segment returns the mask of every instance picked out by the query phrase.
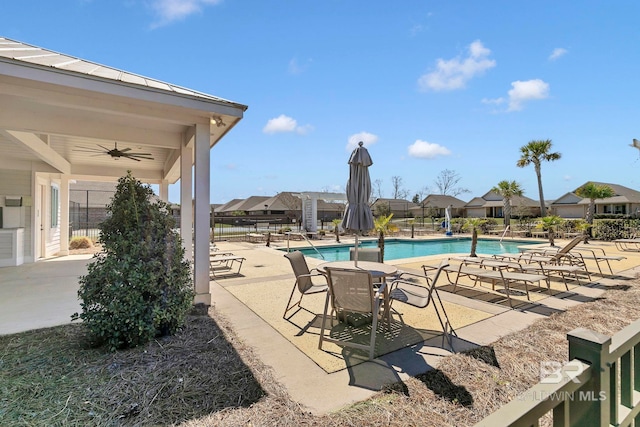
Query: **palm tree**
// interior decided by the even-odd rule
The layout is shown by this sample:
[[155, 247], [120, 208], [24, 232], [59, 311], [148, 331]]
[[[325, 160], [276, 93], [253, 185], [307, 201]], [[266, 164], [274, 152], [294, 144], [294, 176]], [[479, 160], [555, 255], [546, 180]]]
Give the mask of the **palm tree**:
[[381, 260], [384, 261], [384, 245], [385, 235], [391, 232], [394, 232], [398, 230], [397, 226], [391, 222], [391, 218], [393, 217], [393, 213], [387, 215], [381, 215], [375, 218], [374, 219], [374, 228], [378, 236], [378, 247], [380, 248], [380, 252]]
[[502, 180], [497, 185], [490, 190], [496, 193], [503, 197], [504, 212], [504, 219], [505, 227], [510, 225], [511, 209], [511, 198], [515, 196], [522, 196], [524, 192], [520, 186], [520, 184], [515, 181]]
[[517, 167], [526, 167], [533, 162], [537, 178], [539, 192], [541, 217], [546, 217], [546, 207], [543, 192], [541, 173], [541, 161], [554, 161], [561, 158], [561, 153], [551, 153], [552, 141], [550, 140], [533, 140], [526, 145], [521, 147], [521, 157], [517, 162]]
[[589, 198], [590, 202], [587, 214], [585, 219], [588, 224], [592, 225], [595, 211], [595, 200], [613, 197], [615, 193], [612, 188], [606, 185], [602, 185], [591, 182], [588, 182], [577, 190], [576, 193], [579, 197]]
[[336, 242], [339, 243], [340, 243], [339, 234], [339, 228], [340, 224], [342, 221], [342, 219], [338, 218], [332, 220], [332, 224], [333, 224], [336, 237]]
[[587, 214], [585, 219], [588, 225], [587, 230], [585, 230], [585, 239], [592, 236], [591, 235], [595, 211], [595, 200], [613, 197], [615, 194], [614, 190], [610, 187], [606, 185], [593, 183], [594, 182], [588, 182], [575, 191], [577, 196], [585, 198], [589, 198], [590, 202]]
[[541, 218], [543, 231], [544, 230], [548, 231], [549, 244], [553, 247], [555, 244], [554, 237], [555, 239], [555, 231], [554, 227], [564, 224], [564, 219], [558, 216], [551, 215], [547, 216]]
[[477, 257], [476, 250], [477, 246], [478, 234], [478, 229], [482, 224], [486, 222], [484, 219], [478, 218], [467, 218], [465, 221], [465, 227], [468, 228], [470, 227], [472, 231], [472, 240], [471, 244], [470, 257]]

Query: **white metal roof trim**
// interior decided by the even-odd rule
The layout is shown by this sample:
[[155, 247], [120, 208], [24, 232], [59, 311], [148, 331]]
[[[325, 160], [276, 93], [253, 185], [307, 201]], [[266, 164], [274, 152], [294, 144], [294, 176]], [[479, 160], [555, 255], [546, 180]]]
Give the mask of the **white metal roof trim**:
[[66, 55], [0, 37], [0, 56], [16, 60], [65, 70], [139, 85], [206, 99], [229, 103], [235, 103], [225, 99], [142, 76]]

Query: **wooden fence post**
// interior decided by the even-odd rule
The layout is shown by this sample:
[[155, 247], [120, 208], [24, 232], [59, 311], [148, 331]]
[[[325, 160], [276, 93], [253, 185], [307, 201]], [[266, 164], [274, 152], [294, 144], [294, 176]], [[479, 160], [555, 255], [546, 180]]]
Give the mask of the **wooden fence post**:
[[611, 341], [611, 337], [583, 328], [577, 328], [566, 334], [569, 342], [569, 360], [577, 359], [591, 365], [593, 372], [591, 377], [577, 392], [569, 403], [570, 407], [570, 426], [596, 426], [609, 425], [610, 421], [611, 407], [615, 401], [615, 390], [610, 389], [616, 384], [611, 384], [610, 371], [607, 361]]

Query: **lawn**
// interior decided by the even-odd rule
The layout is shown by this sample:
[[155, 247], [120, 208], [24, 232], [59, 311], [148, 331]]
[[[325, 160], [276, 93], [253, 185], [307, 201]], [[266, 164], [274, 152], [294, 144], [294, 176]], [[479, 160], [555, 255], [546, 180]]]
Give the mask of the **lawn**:
[[567, 360], [566, 333], [579, 326], [610, 335], [640, 317], [640, 281], [620, 279], [604, 293], [603, 297], [540, 320], [525, 330], [502, 338], [490, 346], [444, 358], [438, 368], [392, 386], [369, 399], [336, 412], [319, 416], [311, 414], [292, 400], [273, 374], [212, 308], [207, 315], [190, 315], [184, 329], [175, 336], [162, 338], [136, 349], [112, 353], [91, 347], [81, 325], [75, 324], [0, 337], [0, 425], [5, 426], [95, 426], [165, 425], [206, 426], [357, 426], [374, 425], [397, 426], [414, 425], [461, 426], [472, 425], [539, 381], [540, 360]]

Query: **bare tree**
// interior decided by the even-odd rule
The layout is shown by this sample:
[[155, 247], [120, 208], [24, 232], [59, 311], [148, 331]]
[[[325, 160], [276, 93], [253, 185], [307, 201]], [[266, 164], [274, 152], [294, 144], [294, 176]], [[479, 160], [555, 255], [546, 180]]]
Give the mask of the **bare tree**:
[[435, 184], [439, 191], [441, 195], [447, 195], [455, 197], [463, 193], [470, 193], [470, 190], [462, 187], [458, 187], [458, 184], [461, 179], [460, 175], [456, 171], [446, 169], [441, 171], [435, 181]]
[[374, 201], [377, 198], [383, 198], [382, 183], [384, 182], [380, 179], [377, 179], [373, 182], [372, 187], [372, 191], [371, 196]]
[[414, 197], [415, 200], [416, 196], [418, 200], [417, 203], [414, 199], [414, 203], [418, 204], [422, 203], [422, 202], [430, 192], [431, 191], [429, 187], [426, 186], [419, 189]]
[[403, 179], [399, 176], [393, 176], [391, 177], [393, 191], [392, 198], [395, 199], [405, 199], [409, 196], [409, 191], [403, 188]]
[[299, 214], [301, 218], [302, 212], [302, 200], [298, 197], [294, 196], [291, 192], [280, 192], [279, 197], [280, 201], [284, 204], [289, 212], [288, 212], [293, 218], [297, 224], [299, 220]]

